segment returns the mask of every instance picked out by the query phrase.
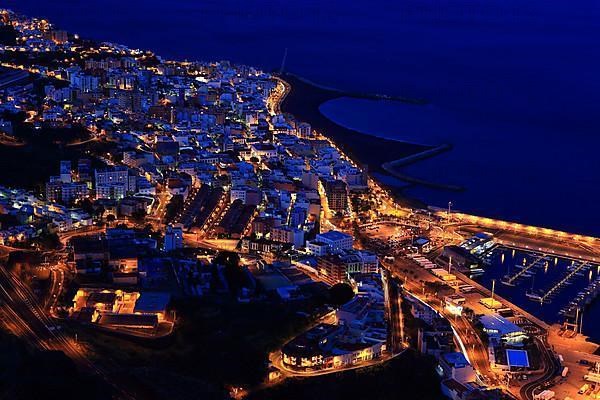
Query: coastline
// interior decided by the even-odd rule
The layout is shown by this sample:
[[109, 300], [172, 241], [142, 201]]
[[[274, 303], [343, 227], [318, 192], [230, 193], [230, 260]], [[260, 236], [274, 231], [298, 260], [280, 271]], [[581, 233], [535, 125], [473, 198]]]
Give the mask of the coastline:
[[367, 93], [348, 91], [343, 90], [316, 83], [299, 75], [292, 73], [285, 73], [284, 75], [289, 79], [290, 77], [298, 81], [318, 89], [330, 92], [330, 93], [339, 95], [337, 97], [345, 97], [375, 100], [381, 100], [396, 101], [411, 104], [420, 105], [424, 105], [428, 103], [426, 100], [422, 99], [391, 95], [381, 94]]
[[[370, 176], [382, 186], [388, 186], [370, 172], [382, 172], [389, 176], [395, 177], [411, 185], [416, 185], [451, 191], [461, 191], [466, 190], [460, 186], [440, 184], [406, 176], [400, 172], [400, 168], [425, 159], [436, 156], [452, 149], [452, 144], [443, 144], [435, 147], [390, 140], [366, 134], [341, 126], [330, 120], [319, 111], [320, 105], [324, 102], [345, 96], [343, 92], [335, 90], [331, 91], [326, 88], [314, 86], [306, 82], [293, 77], [290, 83], [289, 76], [279, 77], [285, 84], [287, 89], [280, 106], [282, 112], [290, 113], [304, 121], [308, 122], [322, 134], [331, 140], [350, 157], [361, 164], [368, 163], [374, 163], [374, 167], [369, 169]], [[399, 203], [414, 207], [431, 208], [422, 202], [403, 195], [403, 188], [387, 187], [395, 194]], [[366, 142], [370, 142], [370, 149], [379, 147], [394, 146], [390, 152], [382, 153], [370, 153], [361, 145]], [[556, 327], [526, 311], [525, 313], [548, 330]], [[403, 152], [403, 157], [390, 159], [379, 163], [373, 161], [390, 155], [391, 151]], [[582, 338], [586, 342], [598, 346], [596, 341], [588, 335]], [[525, 312], [514, 303], [508, 302], [513, 306]], [[304, 95], [307, 102], [299, 102]], [[593, 352], [600, 355], [600, 347]], [[360, 140], [359, 144], [351, 142], [356, 139]], [[486, 219], [482, 217], [469, 216], [473, 218]], [[476, 284], [488, 291], [484, 285]]]
[[405, 102], [413, 104], [426, 104], [423, 100], [398, 97], [390, 98], [382, 95], [353, 93], [317, 85], [294, 74], [285, 73], [276, 77], [284, 82], [288, 89], [281, 101], [278, 111], [291, 114], [300, 120], [310, 123], [312, 128], [335, 142], [340, 149], [357, 164], [366, 169], [379, 184], [386, 187], [396, 194], [400, 203], [416, 207], [427, 208], [426, 204], [416, 199], [407, 197], [402, 194], [403, 188], [391, 186], [374, 177], [372, 173], [378, 173], [401, 179], [410, 186], [417, 184], [452, 190], [463, 190], [458, 187], [448, 187], [431, 182], [427, 182], [401, 174], [396, 168], [431, 157], [451, 149], [451, 145], [430, 146], [381, 138], [360, 132], [340, 125], [334, 122], [321, 113], [320, 106], [325, 102], [342, 97], [364, 98], [368, 99]]
[[337, 124], [322, 114], [319, 109], [320, 105], [330, 100], [346, 96], [348, 95], [342, 91], [332, 90], [316, 86], [291, 74], [283, 74], [280, 78], [289, 85], [289, 91], [282, 100], [280, 107], [282, 112], [291, 114], [300, 120], [309, 122], [313, 129], [333, 140], [335, 144], [357, 163], [367, 167], [370, 172], [386, 172], [382, 165], [384, 163], [405, 159], [433, 149], [433, 147], [381, 138], [366, 134]]

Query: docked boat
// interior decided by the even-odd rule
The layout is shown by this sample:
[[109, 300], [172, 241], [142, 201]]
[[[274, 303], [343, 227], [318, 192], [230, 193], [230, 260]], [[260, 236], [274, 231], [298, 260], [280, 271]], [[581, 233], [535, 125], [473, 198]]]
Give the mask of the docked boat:
[[526, 293], [526, 297], [531, 300], [534, 301], [539, 302], [543, 301], [544, 297], [543, 294], [537, 291], [532, 291], [527, 291]]

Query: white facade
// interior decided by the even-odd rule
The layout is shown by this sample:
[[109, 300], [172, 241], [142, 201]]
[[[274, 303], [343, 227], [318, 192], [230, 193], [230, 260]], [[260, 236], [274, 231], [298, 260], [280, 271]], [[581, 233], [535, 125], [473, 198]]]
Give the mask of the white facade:
[[329, 232], [318, 234], [316, 236], [316, 241], [327, 244], [332, 252], [338, 252], [342, 250], [348, 250], [352, 249], [353, 245], [353, 236], [337, 231], [329, 231]]
[[305, 122], [303, 122], [299, 124], [297, 128], [298, 136], [302, 138], [307, 138], [311, 136], [312, 130], [311, 125]]
[[169, 224], [166, 229], [164, 240], [164, 250], [168, 252], [173, 250], [178, 249], [183, 247], [183, 230], [182, 225], [178, 224], [174, 226]]
[[315, 256], [320, 257], [327, 255], [329, 250], [329, 245], [315, 240], [316, 241], [307, 241], [306, 246], [307, 249], [309, 253]]

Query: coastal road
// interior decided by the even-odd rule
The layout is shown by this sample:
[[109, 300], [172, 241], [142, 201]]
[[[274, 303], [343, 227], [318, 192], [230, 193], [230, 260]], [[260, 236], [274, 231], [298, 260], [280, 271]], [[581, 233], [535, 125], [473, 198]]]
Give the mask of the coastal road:
[[543, 364], [543, 373], [534, 380], [522, 386], [520, 390], [520, 395], [522, 399], [529, 400], [533, 400], [535, 394], [537, 394], [545, 389], [545, 388], [550, 387], [554, 377], [558, 375], [561, 370], [561, 366], [560, 363], [556, 357], [554, 357], [553, 352], [548, 348], [547, 339], [547, 335], [542, 335], [544, 336], [535, 338], [536, 344], [541, 355], [541, 361]]
[[[467, 357], [475, 369], [487, 385], [496, 386], [500, 384], [498, 377], [491, 369], [488, 356], [487, 348], [466, 318], [462, 316], [451, 315], [445, 310], [442, 300], [423, 294], [424, 282], [436, 282], [440, 280], [413, 263], [412, 260], [402, 259], [397, 259], [393, 264], [381, 262], [383, 266], [399, 279], [403, 279], [405, 290], [417, 299], [428, 305], [449, 320], [459, 342], [462, 351], [466, 353]], [[406, 271], [416, 274], [409, 279]]]
[[89, 226], [75, 230], [69, 231], [62, 233], [58, 234], [62, 250], [64, 249], [69, 241], [74, 237], [83, 236], [93, 235], [101, 233], [104, 233], [106, 228], [97, 226]]

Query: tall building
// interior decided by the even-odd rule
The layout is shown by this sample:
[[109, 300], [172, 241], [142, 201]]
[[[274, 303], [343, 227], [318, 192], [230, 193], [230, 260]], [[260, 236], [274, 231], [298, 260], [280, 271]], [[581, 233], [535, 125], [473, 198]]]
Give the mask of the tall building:
[[304, 231], [296, 228], [292, 228], [285, 226], [281, 227], [274, 227], [271, 231], [271, 240], [282, 243], [287, 243], [291, 244], [295, 246], [295, 248], [299, 248], [304, 246]]
[[164, 243], [163, 247], [166, 252], [170, 251], [184, 247], [183, 246], [183, 228], [181, 224], [177, 224], [175, 225], [168, 225], [165, 232]]
[[72, 182], [72, 178], [71, 171], [72, 165], [71, 161], [67, 160], [62, 160], [64, 161], [60, 161], [60, 178], [63, 183], [68, 183]]
[[337, 212], [343, 213], [347, 211], [348, 207], [348, 196], [347, 187], [346, 183], [340, 180], [326, 180], [323, 185], [327, 199], [327, 204], [330, 210]]
[[52, 176], [49, 181], [46, 185], [46, 197], [47, 201], [52, 202], [57, 202], [61, 201], [62, 197], [62, 183], [60, 177]]
[[307, 158], [305, 161], [305, 167], [302, 172], [302, 184], [305, 188], [312, 189], [318, 189], [318, 174], [312, 171], [311, 166]]
[[67, 42], [68, 40], [68, 35], [66, 31], [62, 30], [52, 30], [50, 33], [50, 39], [56, 43], [57, 44], [62, 44]]
[[74, 73], [70, 75], [71, 85], [76, 88], [80, 89], [82, 93], [87, 93], [98, 90], [100, 83], [100, 78], [96, 76], [89, 75], [80, 73]]
[[61, 199], [64, 204], [70, 204], [78, 200], [81, 200], [89, 196], [89, 189], [86, 183], [72, 182], [71, 183], [63, 184], [62, 189]]
[[51, 177], [50, 181], [46, 185], [46, 199], [51, 202], [57, 202], [65, 204], [71, 204], [76, 201], [88, 197], [89, 193], [89, 189], [86, 183], [72, 182], [68, 182], [66, 183], [56, 177]]
[[92, 177], [91, 176], [91, 160], [89, 159], [79, 159], [77, 165], [77, 178], [79, 182], [91, 182]]
[[130, 193], [134, 193], [136, 189], [137, 177], [127, 167], [121, 166], [114, 167], [95, 171], [96, 195], [97, 198], [105, 198], [118, 200], [124, 198]]
[[339, 252], [343, 250], [348, 250], [352, 249], [353, 245], [353, 237], [349, 235], [342, 232], [332, 230], [325, 233], [317, 234], [316, 237], [316, 241], [328, 245], [332, 253]]
[[325, 256], [317, 258], [317, 269], [319, 276], [326, 282], [332, 285], [337, 283], [344, 282], [348, 280], [347, 268], [346, 264], [343, 260], [336, 256], [330, 255]]

